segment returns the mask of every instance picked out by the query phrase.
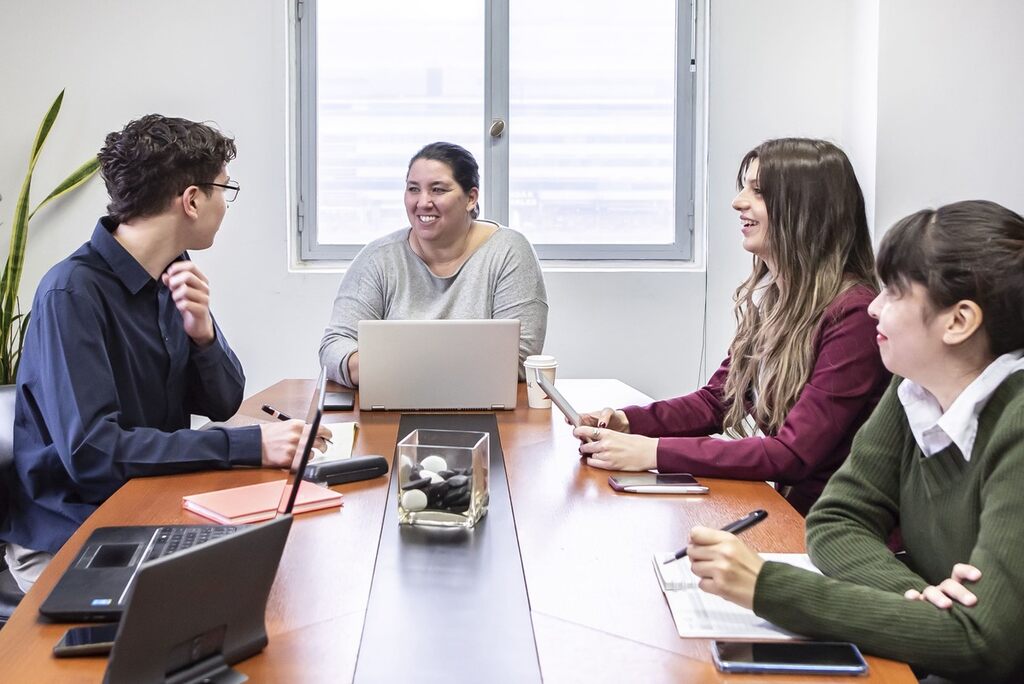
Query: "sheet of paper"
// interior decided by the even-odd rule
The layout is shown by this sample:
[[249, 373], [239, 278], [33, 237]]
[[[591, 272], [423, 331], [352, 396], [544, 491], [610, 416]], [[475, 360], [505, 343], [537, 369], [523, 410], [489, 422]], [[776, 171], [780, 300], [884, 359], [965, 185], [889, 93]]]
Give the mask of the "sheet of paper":
[[[782, 629], [755, 615], [752, 611], [701, 590], [697, 586], [698, 578], [692, 573], [688, 557], [665, 565], [663, 561], [673, 557], [671, 553], [655, 554], [653, 561], [656, 575], [664, 593], [680, 636], [686, 638], [709, 638], [787, 640], [798, 638], [795, 634]], [[820, 572], [815, 568], [806, 554], [778, 554], [767, 553], [759, 555], [767, 561], [783, 562], [815, 572]]]
[[320, 463], [351, 458], [358, 426], [357, 422], [340, 422], [336, 423], [325, 423], [324, 426], [331, 430], [332, 434], [331, 440], [333, 444], [329, 444], [326, 451], [322, 453], [315, 451], [309, 463]]

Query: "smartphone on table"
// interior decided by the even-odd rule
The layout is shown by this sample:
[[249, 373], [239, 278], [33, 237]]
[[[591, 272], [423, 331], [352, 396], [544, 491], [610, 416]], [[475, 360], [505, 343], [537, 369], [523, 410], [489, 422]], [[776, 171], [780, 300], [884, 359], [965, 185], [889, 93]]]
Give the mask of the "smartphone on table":
[[351, 411], [354, 407], [354, 393], [350, 391], [330, 391], [325, 393], [324, 407], [325, 411]]
[[104, 623], [94, 625], [69, 628], [53, 648], [54, 657], [72, 657], [108, 654], [112, 649], [118, 629], [119, 623]]
[[836, 675], [861, 675], [867, 672], [868, 666], [858, 648], [852, 643], [838, 642], [793, 641], [789, 642], [749, 642], [713, 641], [712, 654], [716, 666], [720, 671], [730, 673], [780, 673]]
[[640, 473], [622, 473], [609, 476], [609, 484], [615, 491], [646, 494], [704, 494], [708, 492], [708, 487], [699, 483], [691, 474], [685, 473], [666, 474], [646, 472]]

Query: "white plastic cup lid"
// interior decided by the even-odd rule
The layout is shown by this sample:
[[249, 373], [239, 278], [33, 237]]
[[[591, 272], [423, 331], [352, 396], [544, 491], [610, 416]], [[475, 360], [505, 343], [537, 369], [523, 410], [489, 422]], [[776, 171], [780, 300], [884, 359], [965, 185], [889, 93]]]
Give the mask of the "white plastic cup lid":
[[548, 355], [532, 355], [527, 357], [524, 362], [524, 366], [535, 368], [550, 368], [557, 367], [558, 363], [554, 356]]

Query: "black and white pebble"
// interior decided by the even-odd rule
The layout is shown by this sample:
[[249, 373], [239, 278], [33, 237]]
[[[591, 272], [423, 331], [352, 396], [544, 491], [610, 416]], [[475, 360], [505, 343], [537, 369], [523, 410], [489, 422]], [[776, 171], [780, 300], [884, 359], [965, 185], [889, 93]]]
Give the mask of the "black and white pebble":
[[424, 458], [419, 464], [420, 468], [437, 473], [448, 469], [447, 463], [443, 457], [436, 455], [431, 455]]
[[428, 502], [428, 497], [426, 493], [419, 489], [413, 489], [403, 493], [401, 500], [403, 508], [409, 511], [420, 511], [426, 509]]
[[415, 490], [419, 490], [424, 488], [431, 484], [431, 477], [420, 477], [407, 482], [402, 488], [403, 491]]
[[418, 464], [410, 467], [406, 484], [402, 486], [402, 507], [410, 511], [420, 511], [426, 509], [444, 510], [455, 513], [463, 513], [468, 510], [472, 497], [472, 467], [460, 469], [450, 469], [442, 456], [430, 455]]

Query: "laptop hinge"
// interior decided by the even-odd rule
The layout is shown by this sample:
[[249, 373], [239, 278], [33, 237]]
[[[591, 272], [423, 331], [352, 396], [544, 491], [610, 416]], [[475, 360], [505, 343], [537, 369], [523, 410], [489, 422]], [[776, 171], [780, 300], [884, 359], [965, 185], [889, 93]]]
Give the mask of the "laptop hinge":
[[224, 658], [222, 653], [227, 625], [221, 625], [203, 633], [198, 634], [172, 648], [167, 657], [168, 666], [165, 682], [169, 684], [239, 684], [248, 680], [247, 676], [231, 668]]
[[505, 409], [505, 405], [503, 404], [492, 404], [491, 406], [491, 410], [503, 410]]
[[222, 654], [218, 653], [167, 676], [165, 684], [240, 684], [249, 680], [248, 676], [230, 667], [225, 661]]
[[371, 405], [371, 411], [375, 411], [379, 410], [381, 411], [386, 410], [384, 405]]

